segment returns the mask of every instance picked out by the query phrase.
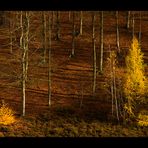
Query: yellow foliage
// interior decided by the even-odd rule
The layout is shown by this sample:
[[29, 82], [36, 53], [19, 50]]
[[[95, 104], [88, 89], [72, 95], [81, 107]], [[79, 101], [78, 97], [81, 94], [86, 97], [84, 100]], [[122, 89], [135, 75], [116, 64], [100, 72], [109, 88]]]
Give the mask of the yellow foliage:
[[124, 107], [127, 112], [127, 113], [131, 114], [132, 117], [133, 113], [133, 105], [136, 99], [137, 100], [142, 101], [140, 96], [144, 95], [146, 91], [146, 77], [144, 75], [144, 68], [143, 55], [141, 51], [139, 43], [136, 37], [134, 37], [132, 41], [131, 48], [130, 46], [128, 57], [127, 55], [126, 60], [127, 72], [125, 76], [124, 91], [125, 96], [127, 100], [127, 102], [131, 102], [130, 104], [128, 103]]
[[124, 109], [129, 115], [134, 117], [133, 108], [133, 106], [126, 103], [124, 106]]
[[143, 55], [140, 48], [138, 41], [135, 36], [132, 41], [132, 44], [130, 49], [129, 50], [129, 54], [126, 58], [127, 74], [126, 79], [127, 79], [125, 83], [125, 92], [126, 96], [133, 95], [132, 93], [134, 93], [136, 95], [143, 95], [145, 92], [145, 83], [146, 77], [145, 79], [144, 72]]
[[6, 104], [3, 104], [0, 108], [0, 124], [7, 125], [11, 124], [15, 122], [14, 114], [13, 110], [9, 108]]
[[138, 119], [138, 125], [141, 126], [148, 126], [148, 115], [147, 115], [140, 113], [139, 112]]

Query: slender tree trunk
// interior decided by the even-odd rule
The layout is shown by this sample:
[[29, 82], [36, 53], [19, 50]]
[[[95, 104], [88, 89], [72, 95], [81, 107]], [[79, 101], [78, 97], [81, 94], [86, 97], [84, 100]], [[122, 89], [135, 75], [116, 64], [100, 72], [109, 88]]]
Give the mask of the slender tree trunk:
[[23, 20], [23, 14], [21, 10], [20, 14], [21, 12], [20, 17], [20, 22], [21, 32], [20, 43], [20, 47], [22, 51], [22, 104], [23, 110], [22, 111], [22, 115], [25, 116], [25, 97], [26, 99], [25, 92], [25, 49], [24, 44], [25, 46], [24, 41], [24, 35]]
[[20, 15], [20, 27], [21, 31], [20, 42], [20, 47], [22, 51], [23, 49], [23, 12], [21, 10]]
[[124, 105], [125, 103], [123, 99], [123, 95], [122, 92], [123, 94], [122, 88], [122, 84], [120, 79], [120, 92], [121, 106], [122, 112], [121, 116], [123, 117], [123, 123], [125, 119], [125, 114]]
[[93, 88], [93, 95], [95, 95], [96, 89], [96, 52], [95, 43], [95, 39], [93, 39], [93, 46], [94, 56], [93, 54], [94, 58], [94, 75]]
[[96, 54], [95, 41], [95, 15], [93, 11], [92, 18], [92, 38], [93, 48], [93, 52], [94, 62], [92, 63], [94, 63], [93, 67], [94, 73], [93, 88], [93, 94], [95, 97], [96, 87]]
[[132, 29], [132, 37], [134, 37], [134, 32], [135, 26], [134, 13], [133, 11], [133, 15], [132, 24], [133, 25], [132, 27], [133, 31]]
[[118, 104], [119, 108], [118, 106], [119, 110], [119, 115], [122, 116], [122, 103], [123, 105], [122, 98], [122, 91], [121, 80], [119, 78], [118, 82], [119, 80], [118, 93], [118, 102], [119, 106]]
[[118, 20], [120, 20], [118, 18], [119, 14], [118, 16], [118, 11], [116, 11], [116, 22], [117, 32], [116, 37], [117, 37], [116, 39], [117, 43], [117, 47], [120, 54], [120, 44], [119, 31], [119, 24]]
[[100, 61], [100, 71], [102, 74], [103, 68], [103, 11], [101, 11], [100, 19], [101, 21], [101, 25], [100, 29], [101, 31], [100, 30], [101, 36], [100, 34], [101, 40], [101, 42], [100, 40], [101, 44], [101, 54], [100, 58], [101, 56]]
[[51, 20], [49, 15], [48, 14], [49, 19], [48, 17], [48, 31], [49, 35], [48, 46], [48, 50], [49, 48], [48, 53], [48, 104], [50, 108], [51, 104]]
[[80, 35], [82, 35], [83, 27], [83, 13], [84, 12], [80, 11]]
[[23, 14], [21, 10], [20, 24], [21, 26], [21, 33], [20, 42], [20, 46], [22, 49], [22, 100], [23, 108], [22, 115], [25, 116], [25, 107], [26, 93], [25, 95], [26, 83], [27, 71], [26, 66], [28, 62], [27, 59], [28, 61], [27, 54], [28, 50], [29, 36], [29, 12], [25, 12], [24, 22], [23, 19]]
[[[111, 77], [111, 90], [112, 102], [112, 115], [113, 117], [114, 109], [114, 94], [113, 87], [112, 76]], [[112, 73], [110, 74], [112, 75]]]
[[71, 17], [71, 12], [70, 10], [68, 14], [69, 21], [70, 23]]
[[25, 91], [26, 85], [26, 78], [25, 74], [26, 76], [25, 67], [26, 67], [25, 62], [26, 53], [25, 46], [26, 43], [25, 40], [24, 30], [26, 29], [24, 24], [22, 23], [24, 23], [23, 20], [23, 14], [21, 10], [21, 16], [20, 20], [21, 18], [20, 24], [22, 27], [21, 32], [22, 30], [21, 35], [21, 39], [22, 43], [21, 41], [22, 55], [22, 100], [23, 108], [22, 115], [25, 116], [25, 105], [26, 95]]
[[25, 67], [26, 69], [25, 58], [26, 54], [25, 47], [25, 43], [23, 43], [23, 46], [24, 50], [23, 48], [22, 62], [22, 96], [23, 106], [23, 110], [22, 115], [25, 116], [25, 109], [26, 95], [25, 91], [26, 89], [26, 74]]
[[115, 60], [113, 57], [114, 62], [113, 60], [113, 79], [114, 93], [114, 97], [115, 101], [116, 109], [117, 120], [119, 121], [119, 115], [118, 106], [117, 95], [116, 84], [116, 80], [115, 67], [115, 63], [116, 65]]
[[46, 49], [47, 51], [46, 46], [46, 15], [44, 10], [42, 13], [42, 19], [43, 29], [42, 33], [43, 39], [42, 43], [43, 49], [43, 63], [47, 62], [46, 61]]
[[139, 18], [140, 16], [139, 21], [139, 43], [141, 43], [141, 10], [139, 13]]
[[130, 25], [130, 19], [131, 11], [128, 11], [127, 22], [127, 29], [129, 29]]
[[10, 20], [9, 18], [10, 23], [9, 21], [9, 26], [10, 40], [10, 52], [12, 55], [12, 51], [13, 49], [12, 50], [13, 46], [13, 27], [12, 22], [13, 24], [12, 15], [11, 11], [9, 12]]
[[26, 32], [26, 61], [25, 70], [26, 74], [25, 77], [26, 75], [25, 79], [27, 82], [27, 78], [28, 66], [28, 51], [29, 45], [28, 47], [29, 41], [29, 31], [30, 25], [30, 21], [29, 16], [30, 18], [29, 13], [30, 12], [26, 12], [26, 26], [27, 24], [26, 29], [27, 29]]
[[54, 29], [54, 11], [52, 11], [52, 29]]
[[95, 14], [94, 13], [96, 12], [93, 12], [92, 15], [92, 39], [95, 39]]
[[75, 28], [75, 12], [73, 12], [73, 26], [72, 39], [72, 51], [71, 56], [73, 57], [75, 54], [75, 31], [76, 33]]
[[12, 55], [13, 47], [13, 36], [12, 38], [13, 34], [11, 30], [10, 32], [10, 52]]
[[57, 29], [56, 36], [56, 40], [60, 40], [60, 13], [61, 12], [57, 11]]
[[23, 55], [22, 62], [22, 74], [23, 72], [22, 79], [22, 96], [23, 106], [23, 110], [22, 115], [25, 116], [25, 102], [26, 98], [25, 91], [26, 86], [25, 79], [25, 58]]
[[113, 117], [114, 109], [114, 95], [113, 82], [113, 65], [111, 51], [110, 46], [109, 44], [110, 57], [110, 67], [111, 81], [110, 80], [111, 85], [110, 83], [111, 88], [111, 92], [112, 104], [112, 115]]
[[81, 94], [80, 106], [80, 110], [82, 108], [84, 95], [84, 90], [83, 81], [82, 84], [81, 89], [82, 87]]

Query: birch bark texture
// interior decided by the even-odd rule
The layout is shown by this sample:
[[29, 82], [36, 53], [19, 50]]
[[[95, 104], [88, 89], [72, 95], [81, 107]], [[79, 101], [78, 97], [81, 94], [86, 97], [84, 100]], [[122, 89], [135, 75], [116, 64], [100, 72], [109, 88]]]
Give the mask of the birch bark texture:
[[95, 40], [95, 14], [93, 11], [92, 16], [92, 36], [93, 50], [93, 96], [95, 96], [96, 88], [96, 53]]
[[100, 28], [100, 41], [101, 45], [100, 56], [100, 73], [104, 72], [103, 71], [103, 47], [104, 49], [103, 44], [103, 25], [104, 17], [104, 13], [102, 10], [100, 13], [100, 19], [101, 23]]
[[22, 12], [21, 10], [20, 17], [20, 22], [21, 32], [20, 43], [20, 47], [22, 51], [22, 116], [25, 116], [25, 112], [26, 96], [26, 81], [28, 66], [28, 52], [29, 36], [29, 26], [30, 22], [28, 21], [30, 21], [29, 16], [29, 12], [25, 11], [27, 12]]
[[49, 108], [51, 105], [51, 18], [49, 14], [48, 16], [48, 102]]

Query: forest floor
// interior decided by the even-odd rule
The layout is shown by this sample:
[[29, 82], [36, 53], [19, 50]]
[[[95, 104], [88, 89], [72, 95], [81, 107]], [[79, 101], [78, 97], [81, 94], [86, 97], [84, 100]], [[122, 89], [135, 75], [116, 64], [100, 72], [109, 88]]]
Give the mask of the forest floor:
[[140, 127], [136, 125], [125, 125], [108, 121], [104, 121], [99, 119], [90, 118], [87, 114], [87, 116], [84, 120], [81, 116], [74, 114], [75, 111], [70, 108], [68, 109], [63, 108], [63, 109], [59, 107], [56, 111], [52, 111], [52, 115], [51, 113], [47, 113], [40, 116], [34, 117], [36, 116], [17, 117], [16, 118], [16, 122], [9, 126], [3, 125], [0, 126], [0, 137], [146, 137], [148, 136], [148, 132], [147, 127]]
[[[7, 126], [0, 126], [0, 136], [37, 136], [41, 137], [48, 136], [67, 136], [65, 137], [73, 136], [77, 137], [84, 136], [95, 136], [100, 137], [121, 136], [148, 136], [148, 130], [145, 128], [134, 126], [127, 126], [115, 123], [111, 118], [111, 97], [105, 89], [104, 87], [105, 83], [104, 81], [105, 77], [99, 74], [100, 45], [99, 40], [99, 14], [97, 14], [96, 21], [96, 32], [97, 70], [97, 81], [95, 98], [92, 94], [93, 78], [93, 55], [91, 13], [85, 11], [83, 25], [83, 34], [76, 37], [75, 44], [75, 56], [71, 58], [69, 56], [71, 52], [72, 17], [70, 21], [68, 19], [68, 12], [62, 12], [60, 19], [61, 26], [60, 27], [61, 37], [60, 41], [55, 40], [55, 35], [56, 27], [54, 27], [52, 35], [51, 66], [52, 71], [51, 78], [51, 109], [49, 109], [48, 102], [48, 63], [43, 64], [41, 61], [42, 56], [41, 31], [41, 22], [36, 21], [37, 16], [42, 14], [35, 12], [34, 21], [32, 21], [31, 32], [36, 35], [30, 42], [29, 58], [28, 79], [26, 86], [26, 117], [17, 117], [22, 113], [21, 96], [21, 52], [17, 45], [17, 42], [13, 44], [13, 53], [9, 52], [10, 48], [8, 43], [10, 42], [9, 37], [8, 26], [2, 26], [0, 29], [0, 86], [0, 99], [3, 100], [10, 105], [16, 113], [16, 121], [13, 125]], [[104, 16], [104, 61], [108, 55], [108, 45], [110, 44], [112, 50], [116, 50], [116, 19], [113, 12], [107, 12]], [[121, 50], [128, 49], [131, 43], [132, 29], [126, 30], [126, 12], [119, 12], [119, 19], [120, 41]], [[148, 24], [148, 20], [142, 19], [142, 35], [141, 48], [144, 53], [144, 62], [148, 64], [147, 36]], [[138, 34], [138, 28], [139, 20], [135, 19], [135, 34]], [[79, 17], [76, 17], [76, 29], [79, 29]], [[148, 65], [145, 69], [147, 76], [148, 72]], [[143, 12], [143, 15], [148, 17], [148, 13]], [[47, 56], [45, 60], [49, 60]]]

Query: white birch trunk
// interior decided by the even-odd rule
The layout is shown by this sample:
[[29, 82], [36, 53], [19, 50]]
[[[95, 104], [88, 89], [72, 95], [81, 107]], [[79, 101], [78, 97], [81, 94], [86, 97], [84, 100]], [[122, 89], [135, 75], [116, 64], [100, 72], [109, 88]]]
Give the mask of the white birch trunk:
[[116, 27], [117, 33], [116, 35], [117, 39], [116, 37], [117, 44], [117, 48], [120, 54], [120, 44], [119, 31], [119, 23], [118, 19], [119, 21], [118, 17], [119, 15], [117, 14], [119, 14], [117, 10], [116, 12], [116, 25], [117, 29]]
[[134, 12], [133, 11], [133, 15], [132, 24], [133, 25], [132, 27], [133, 31], [132, 29], [132, 37], [134, 37], [135, 24], [134, 16]]
[[48, 27], [49, 39], [48, 43], [49, 45], [48, 49], [49, 47], [48, 51], [49, 49], [48, 54], [48, 104], [50, 108], [51, 104], [51, 20], [49, 15], [48, 18], [49, 16], [48, 21]]
[[139, 18], [140, 16], [139, 21], [139, 43], [141, 43], [141, 10], [139, 13]]
[[96, 87], [96, 54], [95, 41], [95, 15], [93, 11], [92, 18], [92, 36], [93, 50], [93, 54], [94, 62], [92, 63], [94, 63], [93, 67], [94, 75], [93, 73], [94, 77], [93, 80], [94, 78], [93, 83], [93, 94], [95, 97]]
[[73, 26], [72, 39], [72, 51], [71, 56], [74, 56], [75, 54], [75, 12], [73, 12]]
[[130, 25], [130, 17], [131, 13], [132, 12], [128, 11], [127, 22], [127, 29], [129, 29]]
[[83, 13], [84, 12], [80, 11], [80, 35], [82, 35], [83, 27]]
[[101, 35], [100, 34], [101, 38], [101, 55], [100, 58], [101, 56], [100, 61], [100, 71], [102, 74], [103, 68], [103, 11], [101, 11], [101, 33], [100, 31]]

